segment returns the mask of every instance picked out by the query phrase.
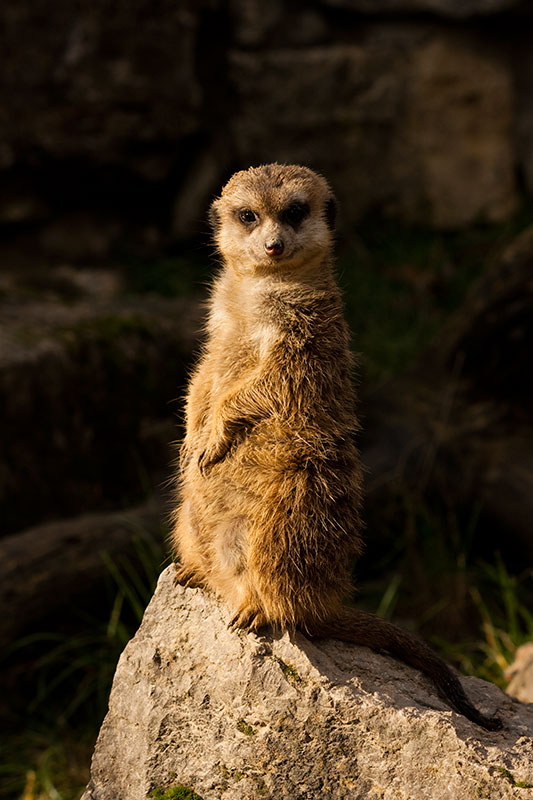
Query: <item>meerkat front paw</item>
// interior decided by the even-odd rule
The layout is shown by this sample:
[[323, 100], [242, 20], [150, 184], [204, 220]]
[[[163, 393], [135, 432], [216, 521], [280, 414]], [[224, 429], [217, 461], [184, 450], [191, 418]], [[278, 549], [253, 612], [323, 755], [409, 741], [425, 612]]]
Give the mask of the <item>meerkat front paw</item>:
[[183, 565], [176, 565], [175, 582], [187, 588], [197, 588], [202, 586], [201, 581], [199, 581], [194, 572]]
[[268, 620], [265, 614], [259, 609], [247, 606], [238, 611], [231, 620], [228, 626], [232, 630], [240, 629], [255, 633], [261, 628], [268, 624]]

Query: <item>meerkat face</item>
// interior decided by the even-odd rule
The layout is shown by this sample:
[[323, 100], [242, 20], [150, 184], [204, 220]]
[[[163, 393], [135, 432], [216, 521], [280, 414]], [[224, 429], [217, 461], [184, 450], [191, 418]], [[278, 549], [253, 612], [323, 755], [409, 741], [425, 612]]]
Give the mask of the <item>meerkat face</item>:
[[217, 246], [229, 265], [240, 272], [279, 272], [292, 274], [313, 264], [322, 262], [331, 249], [335, 207], [335, 200], [327, 183], [322, 177], [305, 167], [272, 164], [236, 173], [225, 186], [220, 197], [211, 206], [211, 217]]

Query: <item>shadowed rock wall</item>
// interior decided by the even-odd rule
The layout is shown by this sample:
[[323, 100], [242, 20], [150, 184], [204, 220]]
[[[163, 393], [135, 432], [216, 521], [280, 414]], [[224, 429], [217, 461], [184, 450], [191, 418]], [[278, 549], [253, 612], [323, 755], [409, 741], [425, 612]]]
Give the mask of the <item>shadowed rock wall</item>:
[[313, 3], [277, 0], [266, 5], [259, 0], [133, 1], [56, 3], [52, 14], [44, 0], [23, 0], [0, 8], [2, 36], [0, 82], [0, 226], [13, 246], [10, 256], [21, 258], [20, 235], [32, 254], [36, 246], [51, 258], [91, 261], [108, 255], [117, 244], [149, 249], [194, 232], [203, 224], [206, 204], [232, 169], [272, 160], [305, 162], [327, 174], [343, 202], [343, 225], [348, 228], [370, 210], [446, 228], [506, 218], [515, 207], [518, 185], [533, 193], [533, 50], [528, 46], [533, 4], [508, 0], [318, 0]]

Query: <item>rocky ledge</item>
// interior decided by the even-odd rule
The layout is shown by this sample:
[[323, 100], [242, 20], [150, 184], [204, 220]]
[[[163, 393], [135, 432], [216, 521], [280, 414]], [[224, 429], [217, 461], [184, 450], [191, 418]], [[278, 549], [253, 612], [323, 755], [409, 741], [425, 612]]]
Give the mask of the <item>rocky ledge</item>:
[[486, 713], [498, 713], [504, 721], [504, 731], [488, 733], [454, 712], [436, 695], [431, 683], [420, 673], [384, 655], [333, 640], [311, 642], [301, 635], [261, 636], [228, 630], [228, 611], [208, 594], [176, 585], [174, 565], [165, 570], [139, 630], [125, 650], [116, 671], [109, 708], [96, 745], [89, 784], [82, 800], [143, 800], [147, 797], [240, 800], [260, 798], [382, 800], [533, 798], [533, 707], [514, 700], [493, 685], [471, 677], [462, 680], [473, 701]]

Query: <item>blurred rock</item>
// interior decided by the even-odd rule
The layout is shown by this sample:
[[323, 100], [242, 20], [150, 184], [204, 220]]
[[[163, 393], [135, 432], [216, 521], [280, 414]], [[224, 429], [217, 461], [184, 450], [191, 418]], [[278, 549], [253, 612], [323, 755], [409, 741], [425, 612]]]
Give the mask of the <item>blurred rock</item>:
[[143, 800], [153, 788], [191, 787], [203, 800], [269, 798], [350, 800], [428, 798], [435, 800], [476, 797], [517, 798], [517, 781], [533, 783], [533, 709], [518, 704], [493, 685], [474, 678], [462, 679], [470, 696], [486, 713], [498, 712], [506, 724], [503, 731], [490, 734], [450, 710], [435, 694], [427, 678], [391, 658], [332, 640], [311, 642], [301, 635], [261, 636], [228, 630], [229, 612], [203, 591], [176, 586], [174, 565], [163, 573], [140, 628], [122, 655], [114, 679], [109, 708], [94, 751], [90, 782], [82, 800]]
[[406, 82], [407, 97], [404, 116], [398, 123], [392, 147], [393, 154], [390, 166], [392, 181], [398, 181], [398, 214], [409, 221], [422, 220], [437, 228], [454, 228], [463, 227], [475, 221], [498, 222], [510, 216], [516, 205], [513, 153], [513, 89], [510, 71], [494, 53], [479, 47], [467, 37], [440, 34], [431, 36], [412, 52]]
[[[0, 149], [14, 146], [21, 155], [29, 148], [38, 156], [40, 151], [61, 158], [91, 154], [101, 163], [121, 154], [123, 147], [132, 147], [132, 163], [142, 159], [143, 146], [152, 141], [173, 141], [198, 129], [202, 92], [195, 69], [194, 50], [196, 43], [198, 13], [205, 3], [163, 1], [155, 8], [147, 0], [117, 1], [111, 9], [104, 0], [76, 4], [60, 0], [54, 6], [53, 20], [46, 0], [33, 0], [14, 4], [3, 4], [0, 13], [3, 35], [2, 58], [9, 67], [1, 70], [2, 94], [10, 100], [0, 109]], [[20, 46], [21, 42], [32, 43], [28, 48]]]
[[[234, 169], [273, 160], [303, 162], [323, 171], [337, 190], [344, 206], [340, 224], [349, 229], [368, 213], [377, 212], [447, 229], [507, 218], [515, 206], [516, 172], [533, 194], [533, 156], [531, 110], [531, 58], [527, 30], [532, 18], [531, 5], [521, 0], [324, 0], [311, 6], [278, 0], [265, 5], [258, 0], [186, 0], [177, 4], [167, 0], [155, 6], [146, 0], [115, 3], [111, 13], [103, 0], [73, 4], [59, 0], [52, 22], [45, 0], [23, 0], [0, 8], [0, 23], [4, 31], [0, 77], [0, 222], [29, 234], [33, 222], [37, 246], [52, 257], [68, 259], [106, 258], [129, 243], [138, 244], [137, 229], [150, 227], [160, 248], [199, 231], [209, 199]], [[31, 48], [20, 48], [20, 41], [31, 42]]]
[[36, 632], [42, 619], [58, 611], [60, 616], [66, 616], [65, 610], [90, 591], [98, 598], [110, 562], [119, 567], [125, 558], [130, 564], [139, 562], [142, 552], [161, 547], [165, 511], [160, 498], [152, 497], [150, 501], [138, 507], [105, 514], [91, 514], [38, 526], [0, 539], [0, 603], [10, 612], [0, 618], [0, 645], [3, 649], [23, 633]]
[[225, 180], [224, 170], [225, 164], [224, 160], [220, 160], [215, 152], [209, 150], [202, 153], [194, 162], [176, 198], [173, 210], [173, 234], [179, 238], [184, 238], [192, 231], [205, 233], [208, 229], [207, 218], [207, 210], [214, 196], [212, 188], [221, 186]]
[[529, 32], [525, 32], [524, 38], [516, 45], [514, 63], [517, 100], [517, 140], [516, 144], [518, 160], [521, 167], [525, 187], [529, 195], [533, 195], [533, 61], [533, 51], [530, 40]]
[[[238, 91], [242, 113], [232, 121], [241, 162], [277, 160], [308, 163], [326, 173], [339, 195], [345, 220], [355, 220], [374, 206], [410, 221], [423, 221], [438, 228], [457, 228], [475, 221], [496, 221], [510, 216], [515, 206], [512, 116], [512, 83], [507, 67], [487, 51], [478, 49], [475, 41], [452, 34], [443, 35], [428, 26], [360, 26], [358, 44], [342, 44], [262, 52], [236, 51], [231, 55], [232, 79]], [[335, 147], [326, 145], [334, 131]]]
[[505, 677], [509, 682], [506, 690], [508, 694], [523, 702], [529, 703], [533, 703], [533, 643], [526, 643], [517, 649], [513, 663], [509, 666], [505, 673]]
[[234, 25], [235, 39], [237, 44], [246, 47], [254, 47], [260, 45], [267, 45], [278, 46], [280, 42], [286, 44], [315, 44], [328, 36], [328, 26], [318, 9], [299, 7], [295, 9], [282, 0], [272, 0], [267, 4], [257, 0], [231, 0], [230, 6]]
[[273, 35], [277, 26], [282, 20], [284, 8], [284, 0], [273, 0], [267, 4], [263, 3], [259, 0], [230, 0], [230, 8], [234, 21], [236, 41], [245, 46], [252, 46], [263, 42]]
[[40, 238], [41, 252], [52, 259], [61, 259], [84, 263], [96, 263], [107, 258], [122, 231], [119, 223], [115, 220], [102, 219], [98, 214], [81, 213], [66, 215], [56, 220], [49, 222], [44, 228]]
[[389, 150], [402, 101], [407, 52], [414, 42], [412, 36], [406, 43], [378, 38], [371, 44], [338, 44], [296, 49], [271, 49], [259, 53], [237, 50], [231, 54], [231, 77], [237, 91], [241, 113], [232, 120], [235, 145], [242, 165], [272, 161], [307, 164], [322, 171], [332, 183], [339, 197], [344, 221], [356, 220], [370, 207], [376, 206], [393, 190], [389, 184]]
[[[88, 292], [84, 283], [91, 283], [90, 272], [84, 271], [75, 279], [69, 269], [48, 276], [47, 282], [4, 285], [5, 294], [1, 302], [0, 345], [0, 439], [3, 443], [0, 470], [0, 534], [4, 535], [42, 521], [99, 509], [109, 509], [141, 501], [153, 485], [168, 475], [173, 454], [168, 443], [178, 438], [175, 398], [179, 396], [198, 331], [199, 306], [191, 300], [116, 296], [117, 282], [97, 276]], [[160, 435], [165, 439], [157, 446], [153, 434], [164, 419], [171, 423]]]

